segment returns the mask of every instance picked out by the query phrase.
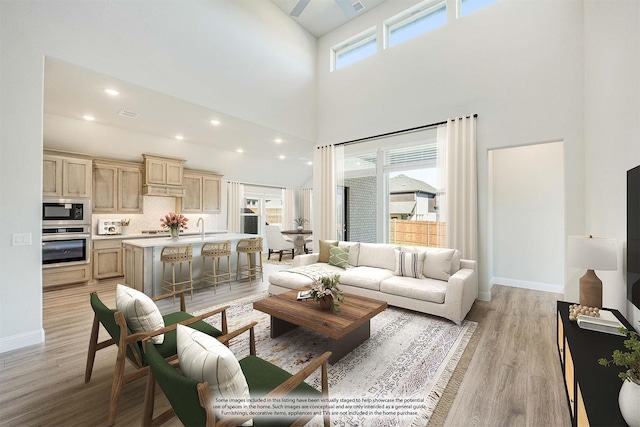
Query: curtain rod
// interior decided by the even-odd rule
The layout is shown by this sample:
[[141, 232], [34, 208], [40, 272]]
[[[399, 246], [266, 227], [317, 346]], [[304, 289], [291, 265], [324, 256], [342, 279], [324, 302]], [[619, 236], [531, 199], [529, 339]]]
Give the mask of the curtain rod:
[[[398, 134], [411, 132], [413, 131], [420, 130], [437, 126], [442, 125], [448, 123], [446, 121], [439, 122], [401, 130], [385, 133], [367, 137], [342, 142], [334, 144], [334, 146], [338, 146], [343, 145], [355, 143], [362, 142], [369, 140], [374, 139], [390, 136]], [[474, 114], [471, 116], [466, 116], [466, 118], [472, 117], [476, 118], [479, 114]]]

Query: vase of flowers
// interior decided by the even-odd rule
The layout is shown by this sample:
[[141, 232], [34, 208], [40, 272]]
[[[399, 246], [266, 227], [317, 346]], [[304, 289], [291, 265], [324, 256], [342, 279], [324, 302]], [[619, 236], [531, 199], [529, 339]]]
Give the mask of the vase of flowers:
[[344, 302], [344, 296], [341, 289], [339, 287], [339, 275], [332, 276], [322, 276], [319, 280], [315, 281], [311, 291], [311, 295], [315, 301], [319, 301], [322, 310], [331, 310], [337, 313], [340, 313], [339, 303]]
[[162, 228], [169, 228], [170, 232], [170, 235], [173, 240], [177, 240], [179, 236], [180, 230], [188, 229], [187, 225], [188, 219], [183, 214], [178, 214], [171, 212], [164, 216], [166, 217], [160, 219]]
[[296, 227], [298, 231], [303, 231], [304, 227], [304, 224], [308, 222], [308, 220], [302, 217], [297, 217], [299, 218], [294, 219], [294, 223], [295, 223], [297, 227]]
[[623, 385], [619, 393], [619, 405], [621, 413], [629, 426], [640, 426], [640, 407], [637, 402], [640, 402], [640, 345], [639, 334], [634, 331], [629, 331], [625, 328], [620, 328], [620, 331], [628, 337], [624, 342], [624, 346], [628, 351], [614, 350], [611, 361], [603, 358], [599, 359], [600, 364], [606, 366], [613, 363], [617, 366], [625, 366], [627, 370], [619, 373], [619, 377], [623, 380]]

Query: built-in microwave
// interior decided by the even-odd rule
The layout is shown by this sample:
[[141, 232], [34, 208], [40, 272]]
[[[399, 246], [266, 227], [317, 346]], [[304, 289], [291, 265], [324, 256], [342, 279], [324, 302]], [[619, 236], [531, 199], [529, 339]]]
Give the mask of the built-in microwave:
[[42, 205], [42, 216], [43, 226], [55, 226], [78, 225], [91, 224], [91, 213], [90, 200], [86, 199], [44, 199]]

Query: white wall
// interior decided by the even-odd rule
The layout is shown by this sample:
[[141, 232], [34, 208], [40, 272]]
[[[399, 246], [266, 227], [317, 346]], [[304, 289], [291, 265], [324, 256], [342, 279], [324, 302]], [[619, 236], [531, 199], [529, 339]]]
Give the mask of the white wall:
[[640, 2], [633, 0], [610, 2], [586, 0], [584, 12], [585, 24], [585, 137], [586, 151], [585, 164], [587, 225], [584, 233], [617, 239], [618, 253], [618, 271], [597, 271], [603, 283], [603, 306], [618, 308], [637, 328], [640, 320], [640, 311], [626, 300], [626, 171], [640, 164]]
[[[481, 298], [489, 298], [488, 191], [488, 149], [564, 140], [565, 234], [576, 234], [584, 229], [583, 45], [583, 13], [581, 1], [502, 0], [465, 17], [332, 73], [329, 72], [329, 51], [332, 46], [376, 24], [380, 41], [382, 21], [417, 2], [397, 1], [388, 2], [319, 39], [318, 46], [318, 144], [338, 142], [440, 121], [457, 116], [477, 113], [479, 224], [479, 289]], [[569, 281], [566, 272], [564, 279], [568, 288], [578, 286]], [[456, 2], [448, 0], [448, 8]]]
[[[0, 352], [39, 342], [43, 339], [40, 235], [41, 171], [43, 128], [42, 101], [44, 56], [50, 56], [258, 124], [309, 140], [315, 139], [315, 56], [316, 40], [269, 1], [250, 1], [198, 0], [136, 1], [26, 0], [0, 2], [0, 147], [0, 221], [5, 224], [0, 233]], [[33, 237], [31, 246], [11, 246], [11, 232], [30, 233]]]
[[491, 235], [493, 251], [493, 268], [491, 284], [499, 284], [562, 293], [564, 278], [564, 189], [563, 177], [564, 173], [563, 146], [562, 142], [557, 142], [494, 150], [489, 153], [491, 157], [491, 206], [493, 231]]

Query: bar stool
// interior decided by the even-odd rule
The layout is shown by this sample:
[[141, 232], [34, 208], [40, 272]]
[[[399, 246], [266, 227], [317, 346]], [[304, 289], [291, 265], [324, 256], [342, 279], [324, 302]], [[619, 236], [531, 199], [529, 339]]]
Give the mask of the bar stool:
[[[259, 275], [261, 280], [263, 280], [262, 251], [262, 245], [263, 239], [259, 237], [255, 238], [243, 239], [239, 240], [236, 247], [237, 257], [236, 280], [239, 280], [240, 276], [246, 274], [248, 279], [250, 282]], [[247, 254], [247, 264], [242, 266], [241, 262], [241, 254]], [[257, 257], [256, 265], [252, 265], [252, 255]]]
[[[216, 291], [217, 285], [223, 283], [228, 283], [231, 291], [231, 266], [230, 262], [231, 250], [231, 241], [223, 241], [221, 242], [209, 242], [204, 244], [201, 250], [202, 264], [202, 270], [201, 285], [209, 283], [214, 286], [214, 294]], [[227, 270], [220, 270], [220, 258], [227, 257]], [[212, 269], [209, 271], [206, 270], [206, 261], [209, 257], [212, 262]]]
[[[191, 291], [191, 299], [193, 299], [193, 283], [192, 272], [193, 250], [193, 245], [189, 244], [188, 245], [168, 246], [163, 247], [161, 251], [160, 258], [161, 262], [163, 262], [162, 281], [162, 289], [169, 292], [175, 292], [177, 285]], [[182, 263], [188, 263], [188, 280], [182, 280]], [[170, 280], [165, 277], [165, 269], [169, 263], [171, 267], [171, 275]], [[179, 264], [178, 282], [176, 280], [176, 274], [175, 270], [176, 264]], [[174, 304], [175, 302], [175, 295], [174, 297]]]

